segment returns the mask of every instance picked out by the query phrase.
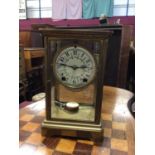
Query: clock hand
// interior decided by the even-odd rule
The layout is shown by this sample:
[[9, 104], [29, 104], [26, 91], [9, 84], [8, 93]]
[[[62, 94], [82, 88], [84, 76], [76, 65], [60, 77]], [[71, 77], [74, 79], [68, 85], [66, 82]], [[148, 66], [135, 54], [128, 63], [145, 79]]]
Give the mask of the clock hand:
[[80, 68], [82, 67], [68, 65], [63, 63], [57, 63], [60, 65], [70, 67], [74, 70], [78, 69], [76, 68]]
[[95, 69], [95, 67], [82, 66], [78, 67], [79, 66], [71, 66], [74, 70], [79, 69]]
[[62, 63], [57, 63], [60, 65], [70, 67], [74, 69], [72, 70], [75, 70], [79, 68], [83, 68], [82, 69], [88, 68], [92, 69], [94, 67], [90, 67], [83, 65], [79, 67], [77, 66], [73, 66]]
[[74, 69], [74, 67], [63, 63], [56, 63], [63, 66], [65, 66], [70, 67]]
[[95, 67], [90, 67], [83, 65], [79, 67], [76, 67], [76, 70], [78, 68], [85, 69], [86, 68], [93, 69]]

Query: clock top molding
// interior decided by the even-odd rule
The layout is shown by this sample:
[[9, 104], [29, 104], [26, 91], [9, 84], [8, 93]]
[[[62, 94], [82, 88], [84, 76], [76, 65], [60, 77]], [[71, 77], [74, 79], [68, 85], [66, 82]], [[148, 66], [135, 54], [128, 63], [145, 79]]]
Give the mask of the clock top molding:
[[44, 35], [42, 36], [50, 37], [67, 38], [74, 38], [74, 40], [76, 36], [76, 39], [88, 39], [88, 38], [93, 40], [96, 39], [105, 39], [110, 37], [108, 36], [111, 36], [113, 32], [111, 31], [106, 31], [94, 29], [88, 29], [90, 30], [82, 29], [65, 29], [49, 28], [40, 28], [39, 31], [40, 32]]

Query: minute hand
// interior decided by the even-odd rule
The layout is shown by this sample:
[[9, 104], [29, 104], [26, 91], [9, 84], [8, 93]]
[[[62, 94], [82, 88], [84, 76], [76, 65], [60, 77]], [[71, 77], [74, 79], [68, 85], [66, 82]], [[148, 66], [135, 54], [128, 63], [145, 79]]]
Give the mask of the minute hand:
[[84, 65], [82, 66], [77, 68], [82, 68], [83, 69], [87, 68], [91, 68], [91, 69], [95, 67], [91, 67], [85, 66]]
[[57, 63], [60, 65], [70, 67], [74, 69], [75, 70], [79, 68], [87, 68], [87, 66], [80, 66], [80, 67], [73, 65], [73, 66], [62, 63]]
[[81, 69], [90, 68], [88, 69], [93, 69], [94, 67], [83, 66], [77, 67], [79, 66], [72, 66], [74, 70], [79, 69], [79, 68]]
[[74, 67], [63, 63], [56, 63], [63, 66], [65, 66], [70, 67], [74, 69]]
[[83, 68], [81, 69], [88, 68], [92, 68], [94, 67], [83, 66], [85, 65], [79, 66], [81, 67], [75, 66], [73, 66], [62, 63], [57, 63], [60, 65], [70, 67], [74, 69], [75, 70], [79, 68]]

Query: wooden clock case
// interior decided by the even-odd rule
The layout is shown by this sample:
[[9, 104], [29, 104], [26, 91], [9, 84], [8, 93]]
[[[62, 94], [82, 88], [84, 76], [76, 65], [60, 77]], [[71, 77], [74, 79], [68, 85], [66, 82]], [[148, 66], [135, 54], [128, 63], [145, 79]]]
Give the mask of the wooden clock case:
[[[45, 28], [40, 28], [39, 31], [43, 34], [44, 38], [44, 43], [46, 51], [45, 58], [45, 73], [46, 95], [46, 117], [42, 125], [42, 135], [47, 136], [57, 135], [77, 137], [101, 140], [103, 137], [103, 130], [101, 118], [101, 111], [103, 105], [104, 107], [103, 100], [103, 90], [104, 74], [106, 58], [106, 53], [108, 44], [108, 40], [112, 33], [113, 32], [107, 31], [103, 31], [91, 29], [87, 30], [75, 29], [67, 29]], [[53, 98], [51, 91], [53, 85], [57, 93], [56, 98], [65, 98], [67, 100], [72, 97], [71, 93], [76, 94], [79, 100], [81, 97], [80, 92], [83, 93], [83, 89], [76, 91], [68, 89], [58, 84], [58, 86], [54, 76], [52, 68], [53, 60], [54, 55], [58, 52], [58, 49], [67, 45], [75, 45], [75, 44], [83, 47], [87, 49], [92, 49], [93, 44], [93, 49], [91, 51], [97, 63], [97, 70], [94, 84], [94, 88], [93, 92], [95, 98], [91, 99], [94, 105], [94, 119], [90, 121], [82, 119], [68, 119], [53, 117], [52, 109], [53, 104], [52, 103], [54, 99]], [[87, 86], [87, 95], [91, 92], [90, 86]], [[59, 93], [63, 94], [63, 97], [59, 95]], [[86, 98], [87, 102], [90, 100]], [[91, 97], [91, 94], [87, 96]]]

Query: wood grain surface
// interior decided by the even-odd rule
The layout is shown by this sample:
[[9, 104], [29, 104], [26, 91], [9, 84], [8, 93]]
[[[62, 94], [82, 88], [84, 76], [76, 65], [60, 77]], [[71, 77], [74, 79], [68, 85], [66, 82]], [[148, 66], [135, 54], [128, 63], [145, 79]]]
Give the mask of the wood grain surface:
[[104, 86], [104, 96], [102, 106], [102, 112], [101, 116], [103, 121], [104, 131], [104, 141], [98, 145], [94, 142], [89, 140], [73, 138], [65, 137], [45, 137], [41, 136], [41, 123], [45, 116], [45, 101], [44, 99], [27, 106], [24, 108], [20, 109], [20, 118], [19, 123], [20, 127], [19, 134], [19, 151], [21, 155], [26, 155], [30, 154], [39, 155], [135, 155], [135, 123], [134, 119], [130, 113], [127, 104], [130, 99], [133, 95], [132, 93], [126, 90], [112, 87]]

